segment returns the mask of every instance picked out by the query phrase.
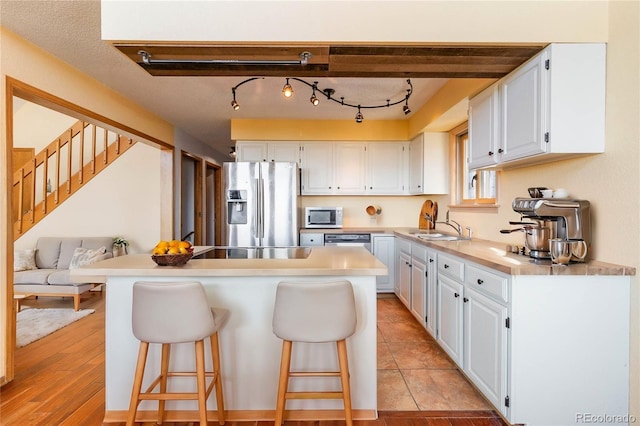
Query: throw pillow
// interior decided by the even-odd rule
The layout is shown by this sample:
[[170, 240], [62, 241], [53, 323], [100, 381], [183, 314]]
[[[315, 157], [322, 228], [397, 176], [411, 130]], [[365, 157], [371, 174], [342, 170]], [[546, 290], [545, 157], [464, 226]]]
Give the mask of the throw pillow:
[[70, 263], [69, 269], [76, 269], [82, 266], [88, 265], [104, 258], [101, 256], [106, 253], [106, 249], [104, 246], [97, 249], [90, 249], [79, 247], [74, 250], [73, 256]]
[[36, 249], [26, 249], [24, 250], [18, 250], [14, 252], [14, 272], [37, 269], [37, 266], [35, 262], [35, 255]]

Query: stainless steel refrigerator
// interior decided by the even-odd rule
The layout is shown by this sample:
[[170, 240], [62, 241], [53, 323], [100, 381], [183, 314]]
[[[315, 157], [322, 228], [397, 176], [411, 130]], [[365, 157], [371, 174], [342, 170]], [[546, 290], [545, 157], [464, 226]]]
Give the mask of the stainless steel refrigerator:
[[224, 222], [226, 226], [226, 236], [227, 246], [236, 247], [277, 247], [298, 245], [298, 212], [299, 176], [297, 164], [286, 162], [229, 162], [223, 164], [225, 204], [224, 209]]

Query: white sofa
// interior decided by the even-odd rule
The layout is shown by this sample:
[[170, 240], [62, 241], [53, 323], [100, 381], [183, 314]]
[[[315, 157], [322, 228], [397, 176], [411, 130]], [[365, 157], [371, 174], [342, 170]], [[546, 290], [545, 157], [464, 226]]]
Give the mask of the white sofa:
[[101, 260], [113, 257], [113, 237], [42, 237], [37, 240], [35, 251], [35, 265], [38, 269], [33, 269], [14, 272], [14, 295], [54, 296], [63, 297], [73, 297], [75, 311], [79, 310], [80, 298], [83, 293], [106, 281], [106, 279], [96, 279], [96, 277], [87, 277], [87, 282], [77, 283], [78, 277], [71, 281], [69, 268], [76, 248], [97, 249], [104, 247], [106, 252], [92, 260]]

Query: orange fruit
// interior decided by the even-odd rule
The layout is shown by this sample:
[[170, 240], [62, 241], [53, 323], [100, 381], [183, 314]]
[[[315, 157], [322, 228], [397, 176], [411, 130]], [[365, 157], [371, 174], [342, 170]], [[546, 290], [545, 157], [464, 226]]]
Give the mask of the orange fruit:
[[187, 249], [191, 247], [191, 243], [188, 241], [181, 241], [178, 246], [180, 248], [182, 248]]
[[167, 254], [179, 254], [180, 252], [178, 247], [174, 246], [170, 246], [167, 252]]
[[162, 255], [166, 253], [166, 249], [165, 248], [160, 246], [156, 246], [153, 250], [153, 254], [156, 255]]

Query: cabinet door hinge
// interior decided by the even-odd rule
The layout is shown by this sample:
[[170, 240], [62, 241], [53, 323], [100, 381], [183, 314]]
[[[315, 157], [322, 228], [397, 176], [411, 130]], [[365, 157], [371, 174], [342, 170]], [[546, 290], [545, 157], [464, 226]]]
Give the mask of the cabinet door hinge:
[[428, 316], [425, 316], [425, 323], [428, 323]]
[[425, 277], [428, 277], [428, 271], [425, 271]]
[[505, 320], [505, 326], [506, 328], [510, 328], [510, 317], [507, 317]]
[[548, 70], [550, 69], [550, 59], [546, 59], [545, 62], [545, 69]]
[[505, 407], [510, 407], [510, 400], [509, 396], [506, 396], [505, 399]]
[[545, 142], [545, 143], [549, 143], [550, 135], [549, 137], [549, 132], [545, 132], [544, 138]]

